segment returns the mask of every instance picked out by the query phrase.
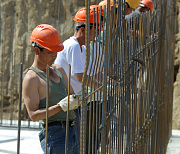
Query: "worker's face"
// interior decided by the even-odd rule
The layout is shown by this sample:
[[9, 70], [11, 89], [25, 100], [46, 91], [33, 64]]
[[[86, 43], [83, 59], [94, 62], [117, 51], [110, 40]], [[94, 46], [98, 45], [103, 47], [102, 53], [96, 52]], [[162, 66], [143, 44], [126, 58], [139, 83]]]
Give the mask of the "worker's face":
[[132, 8], [126, 3], [125, 3], [124, 7], [125, 11], [125, 15], [127, 15], [131, 13], [132, 13], [132, 11], [136, 10]]
[[79, 33], [81, 40], [80, 38], [81, 42], [81, 45], [85, 45], [85, 27], [82, 27], [80, 28], [78, 33]]
[[[94, 40], [96, 36], [96, 27], [91, 27], [90, 30], [90, 41]], [[84, 46], [85, 44], [85, 28], [83, 27], [81, 27], [80, 36], [81, 34], [81, 41], [83, 42], [81, 42]], [[97, 37], [99, 34], [99, 26], [97, 29]], [[94, 36], [93, 34], [94, 32]], [[101, 25], [101, 27], [102, 27], [102, 26]]]
[[[100, 36], [99, 35], [99, 25], [96, 29], [96, 27], [92, 27], [90, 30], [90, 41], [93, 41], [95, 38], [96, 37]], [[94, 36], [93, 34], [94, 32]]]
[[35, 54], [38, 55], [38, 60], [41, 64], [46, 65], [48, 64], [50, 66], [53, 64], [57, 56], [57, 52], [53, 52], [48, 50], [48, 49], [43, 48], [43, 49], [41, 52], [39, 49], [38, 53]]
[[142, 14], [143, 13], [150, 10], [148, 7], [139, 7], [138, 11], [139, 10]]

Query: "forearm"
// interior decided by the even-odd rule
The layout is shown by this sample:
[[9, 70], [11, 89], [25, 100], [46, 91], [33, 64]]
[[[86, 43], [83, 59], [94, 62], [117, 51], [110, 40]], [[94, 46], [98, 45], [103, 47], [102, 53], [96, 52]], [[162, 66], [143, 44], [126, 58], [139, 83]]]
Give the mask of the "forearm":
[[[39, 109], [35, 111], [29, 113], [31, 120], [35, 122], [36, 121], [37, 121], [41, 120], [46, 119], [46, 108], [42, 109]], [[48, 118], [54, 115], [63, 109], [58, 105], [55, 105], [48, 108]]]

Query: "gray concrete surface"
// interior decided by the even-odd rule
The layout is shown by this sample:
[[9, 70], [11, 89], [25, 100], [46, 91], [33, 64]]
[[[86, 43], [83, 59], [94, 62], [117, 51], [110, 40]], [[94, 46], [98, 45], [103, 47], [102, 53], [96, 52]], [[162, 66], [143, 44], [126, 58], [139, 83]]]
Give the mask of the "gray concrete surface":
[[[38, 135], [40, 131], [39, 129], [21, 129], [20, 138], [20, 154], [43, 154], [42, 149], [41, 151], [40, 143], [38, 139]], [[17, 140], [18, 132], [17, 128], [1, 127], [0, 128], [0, 154], [17, 154]]]
[[[42, 152], [38, 138], [38, 135], [40, 131], [40, 129], [21, 129], [20, 140], [20, 154], [43, 154], [43, 152]], [[0, 154], [17, 154], [17, 140], [18, 132], [17, 128], [1, 127], [0, 128]], [[180, 154], [180, 130], [173, 130], [172, 132], [172, 136], [170, 140], [167, 149], [167, 153], [165, 154]]]
[[172, 135], [169, 141], [169, 144], [168, 145], [166, 154], [180, 154], [180, 130], [172, 130]]

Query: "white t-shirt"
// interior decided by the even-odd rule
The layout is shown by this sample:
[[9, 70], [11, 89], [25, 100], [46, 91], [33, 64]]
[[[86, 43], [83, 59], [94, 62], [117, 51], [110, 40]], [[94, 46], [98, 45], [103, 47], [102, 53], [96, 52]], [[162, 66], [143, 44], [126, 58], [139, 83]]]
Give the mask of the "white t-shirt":
[[84, 73], [85, 61], [86, 53], [86, 49], [84, 45], [81, 48], [77, 40], [74, 36], [70, 37], [70, 38], [63, 42], [64, 48], [64, 50], [60, 52], [58, 52], [57, 57], [54, 63], [60, 65], [65, 70], [67, 77], [69, 74], [69, 63], [71, 67], [71, 77], [70, 82], [71, 80], [71, 85], [73, 89], [76, 94], [81, 90], [81, 81], [80, 83], [75, 75], [75, 73]]
[[[60, 52], [58, 52], [57, 57], [54, 63], [60, 65], [65, 71], [67, 76], [69, 76], [69, 64], [71, 67], [71, 85], [76, 95], [80, 90], [81, 92], [81, 81], [80, 83], [75, 75], [75, 73], [84, 73], [85, 62], [86, 56], [86, 47], [83, 45], [81, 48], [77, 40], [74, 36], [70, 37], [70, 38], [63, 42], [64, 48], [64, 50]], [[89, 67], [87, 71], [87, 75], [91, 76], [94, 74], [98, 73], [99, 70], [103, 71], [102, 70], [104, 58], [100, 57], [102, 56], [102, 51], [100, 50], [99, 52], [99, 48], [96, 49], [95, 44], [94, 45], [94, 56], [92, 61], [92, 47], [91, 49], [91, 54], [89, 62]], [[96, 51], [97, 49], [98, 53], [96, 53]], [[101, 63], [97, 62], [100, 61], [101, 61]], [[97, 65], [98, 66], [96, 69], [96, 66]], [[98, 44], [97, 47], [99, 46]], [[92, 46], [92, 44], [90, 45]], [[90, 72], [91, 70], [91, 74]]]
[[[101, 44], [100, 46], [98, 41], [97, 43], [95, 42], [94, 41], [94, 46], [93, 48], [93, 43], [91, 40], [90, 45], [90, 50], [91, 62], [93, 62], [92, 65], [94, 68], [93, 70], [96, 70], [96, 73], [101, 72], [103, 71], [104, 57], [102, 51]], [[91, 64], [92, 63], [88, 64], [91, 65]]]

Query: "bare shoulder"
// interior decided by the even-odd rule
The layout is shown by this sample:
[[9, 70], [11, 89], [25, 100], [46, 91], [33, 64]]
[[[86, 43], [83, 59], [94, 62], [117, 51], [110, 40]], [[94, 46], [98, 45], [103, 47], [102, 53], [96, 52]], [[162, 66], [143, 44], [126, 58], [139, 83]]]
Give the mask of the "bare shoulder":
[[25, 74], [23, 81], [23, 87], [30, 86], [31, 87], [36, 85], [37, 86], [39, 82], [39, 79], [37, 75], [34, 71], [30, 70]]
[[30, 70], [25, 74], [24, 79], [25, 80], [37, 80], [38, 79], [37, 74], [32, 70]]

